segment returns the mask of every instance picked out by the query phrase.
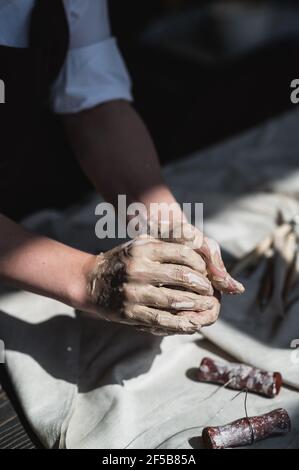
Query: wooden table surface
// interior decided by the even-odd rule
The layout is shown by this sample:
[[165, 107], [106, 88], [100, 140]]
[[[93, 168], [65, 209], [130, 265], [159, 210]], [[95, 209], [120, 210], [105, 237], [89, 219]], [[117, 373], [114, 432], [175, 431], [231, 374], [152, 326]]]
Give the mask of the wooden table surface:
[[24, 427], [16, 412], [14, 407], [3, 388], [0, 380], [0, 449], [36, 449], [37, 447], [29, 436]]

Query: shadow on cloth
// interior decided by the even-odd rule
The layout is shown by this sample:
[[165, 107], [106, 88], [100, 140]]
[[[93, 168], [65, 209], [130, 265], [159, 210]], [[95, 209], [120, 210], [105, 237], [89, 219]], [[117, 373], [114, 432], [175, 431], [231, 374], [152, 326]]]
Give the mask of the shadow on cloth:
[[157, 355], [161, 353], [160, 344], [163, 338], [140, 332], [129, 326], [99, 320], [91, 317], [90, 315], [82, 313], [77, 314], [77, 318], [80, 322], [81, 342], [80, 350], [78, 387], [80, 393], [87, 392], [109, 384], [116, 384], [123, 385], [124, 381], [137, 377], [149, 371]]
[[78, 385], [78, 392], [88, 392], [105, 385], [112, 384], [123, 385], [124, 381], [145, 373], [149, 370], [157, 354], [161, 352], [160, 348], [161, 338], [145, 334], [128, 327], [91, 318], [87, 314], [76, 312], [75, 318], [64, 315], [57, 315], [46, 321], [33, 324], [0, 311], [0, 335], [5, 344], [6, 351], [16, 351], [31, 357], [49, 374], [54, 378]]

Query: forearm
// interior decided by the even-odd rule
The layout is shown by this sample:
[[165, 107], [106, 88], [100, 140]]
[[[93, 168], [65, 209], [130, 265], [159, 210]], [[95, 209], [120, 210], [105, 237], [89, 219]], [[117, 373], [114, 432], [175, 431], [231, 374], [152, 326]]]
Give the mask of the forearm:
[[33, 234], [25, 230], [20, 226], [0, 214], [0, 280], [9, 284], [42, 295], [56, 299], [74, 307], [80, 308], [88, 304], [87, 285], [87, 276], [94, 257], [88, 254], [72, 248], [48, 238]]
[[116, 203], [118, 194], [125, 194], [129, 203], [138, 201], [143, 203], [147, 206], [152, 202], [161, 202], [174, 203], [174, 198], [163, 179], [157, 153], [151, 138], [143, 122], [130, 104], [124, 101], [114, 101], [75, 115], [66, 115], [64, 119], [69, 136], [77, 157], [83, 169], [96, 188], [108, 202]]
[[[118, 194], [126, 194], [128, 202], [142, 202], [149, 211], [151, 203], [165, 203], [173, 205], [175, 198], [163, 180], [160, 166], [155, 148], [147, 130], [139, 116], [127, 102], [121, 101], [116, 101], [101, 105], [90, 110], [73, 115], [69, 115], [64, 118], [70, 139], [78, 159], [82, 167], [99, 192], [109, 201], [116, 205]], [[212, 240], [205, 238], [201, 232], [190, 226], [186, 231], [187, 237], [173, 233], [172, 238], [184, 243], [192, 240], [194, 249], [203, 255], [207, 264], [209, 275], [218, 290], [231, 293], [240, 293], [244, 291], [244, 287], [231, 278], [227, 272], [221, 257], [221, 252], [218, 244]], [[161, 220], [171, 227], [173, 222], [179, 227], [186, 222], [179, 206], [177, 205], [174, 211], [172, 206], [164, 218], [164, 207], [158, 215], [158, 224]], [[150, 210], [150, 217], [155, 221]]]

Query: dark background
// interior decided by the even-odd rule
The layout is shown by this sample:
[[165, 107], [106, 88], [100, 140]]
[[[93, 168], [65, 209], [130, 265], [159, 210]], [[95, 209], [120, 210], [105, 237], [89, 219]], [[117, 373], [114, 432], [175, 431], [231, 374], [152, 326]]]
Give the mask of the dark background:
[[290, 102], [290, 82], [298, 76], [299, 1], [249, 1], [151, 0], [129, 0], [125, 2], [110, 0], [110, 10], [113, 32], [116, 36], [133, 79], [135, 103], [154, 137], [162, 162], [183, 157], [189, 153], [241, 132], [293, 106]]

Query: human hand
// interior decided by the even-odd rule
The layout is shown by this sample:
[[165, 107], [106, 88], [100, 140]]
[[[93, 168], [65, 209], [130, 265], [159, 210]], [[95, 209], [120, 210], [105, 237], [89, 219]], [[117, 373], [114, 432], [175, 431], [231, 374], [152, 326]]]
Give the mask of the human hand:
[[130, 242], [119, 246], [97, 257], [96, 262], [89, 276], [89, 291], [92, 303], [102, 318], [111, 321], [132, 325], [138, 328], [152, 333], [165, 335], [174, 334], [190, 334], [199, 331], [201, 327], [214, 323], [218, 317], [220, 308], [219, 295], [215, 294], [212, 286], [206, 275], [206, 265], [201, 255], [185, 244], [173, 243], [147, 237], [140, 237]]
[[168, 223], [160, 225], [160, 238], [168, 241], [185, 245], [191, 248], [203, 258], [206, 264], [207, 275], [213, 286], [217, 290], [222, 293], [233, 294], [242, 294], [245, 290], [244, 286], [239, 282], [230, 276], [230, 275], [227, 271], [222, 258], [219, 244], [211, 238], [207, 237], [198, 229], [184, 220], [170, 228]]

